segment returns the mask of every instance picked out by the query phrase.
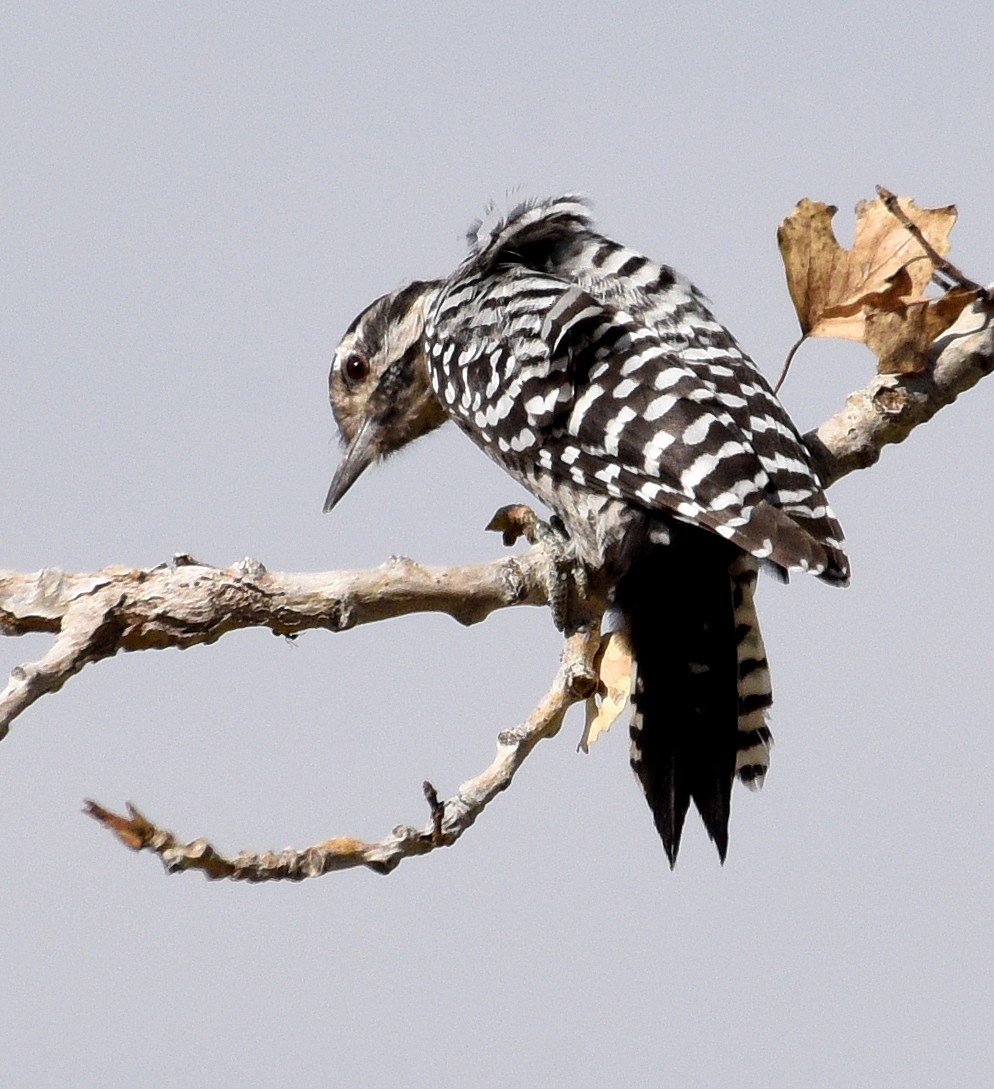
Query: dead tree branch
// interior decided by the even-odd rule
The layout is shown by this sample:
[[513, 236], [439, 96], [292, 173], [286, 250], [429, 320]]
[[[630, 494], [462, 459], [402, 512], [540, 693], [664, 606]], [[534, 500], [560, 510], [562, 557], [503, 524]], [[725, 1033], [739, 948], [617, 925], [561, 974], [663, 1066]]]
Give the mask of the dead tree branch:
[[261, 626], [287, 638], [318, 627], [337, 632], [362, 624], [418, 612], [441, 612], [467, 625], [482, 621], [494, 610], [515, 605], [544, 605], [549, 563], [542, 549], [534, 548], [524, 554], [481, 565], [446, 568], [426, 567], [397, 556], [373, 570], [298, 574], [270, 573], [259, 562], [248, 559], [222, 570], [182, 556], [150, 570], [111, 567], [85, 576], [47, 568], [32, 575], [0, 570], [0, 633], [8, 636], [47, 631], [57, 634], [52, 648], [41, 660], [16, 667], [0, 699], [0, 740], [5, 736], [13, 719], [44, 694], [55, 691], [88, 664], [124, 651], [187, 647], [212, 643], [231, 630]]
[[[149, 571], [112, 567], [89, 575], [47, 569], [30, 575], [0, 570], [0, 634], [52, 633], [56, 636], [52, 649], [38, 661], [16, 667], [0, 699], [0, 739], [14, 718], [41, 696], [57, 690], [86, 665], [119, 652], [210, 643], [238, 628], [263, 627], [288, 638], [317, 627], [334, 631], [414, 612], [442, 612], [467, 625], [480, 621], [498, 608], [547, 604], [551, 560], [540, 546], [521, 555], [473, 567], [428, 568], [397, 557], [376, 570], [311, 574], [274, 574], [250, 559], [221, 570], [182, 556]], [[599, 616], [593, 606], [583, 626], [567, 638], [559, 670], [549, 692], [523, 724], [499, 735], [496, 758], [486, 770], [463, 784], [452, 799], [442, 802], [429, 784], [424, 785], [431, 819], [421, 830], [402, 825], [375, 844], [341, 836], [302, 850], [225, 857], [202, 839], [184, 845], [129, 806], [130, 817], [120, 817], [90, 801], [86, 809], [131, 848], [157, 853], [170, 873], [194, 868], [209, 877], [252, 881], [297, 880], [359, 865], [389, 873], [403, 859], [454, 843], [512, 778], [539, 740], [556, 735], [569, 706], [592, 695], [599, 683], [592, 663], [599, 644]], [[899, 442], [994, 369], [994, 307], [984, 292], [932, 346], [927, 369], [913, 374], [880, 374], [865, 388], [850, 395], [843, 410], [805, 437], [827, 485], [876, 462], [884, 445]]]
[[994, 370], [994, 304], [979, 297], [932, 346], [926, 370], [909, 374], [878, 374], [868, 386], [851, 394], [844, 409], [804, 437], [826, 487], [852, 472], [874, 465], [886, 445], [902, 442], [915, 428], [929, 421], [935, 414]]
[[509, 786], [515, 774], [537, 743], [558, 733], [568, 707], [592, 694], [598, 684], [592, 661], [600, 643], [598, 625], [586, 625], [566, 639], [560, 668], [548, 693], [522, 724], [499, 735], [496, 756], [488, 768], [462, 784], [453, 798], [442, 803], [430, 783], [423, 784], [430, 811], [430, 822], [420, 830], [402, 824], [380, 841], [369, 843], [350, 837], [337, 837], [301, 850], [290, 849], [260, 854], [245, 852], [233, 857], [224, 856], [202, 838], [183, 845], [169, 832], [158, 828], [129, 804], [129, 817], [118, 816], [94, 802], [87, 802], [85, 811], [109, 828], [128, 847], [158, 854], [168, 873], [197, 869], [209, 878], [252, 881], [299, 880], [361, 865], [383, 874], [391, 872], [403, 859], [451, 845], [469, 828], [492, 799]]

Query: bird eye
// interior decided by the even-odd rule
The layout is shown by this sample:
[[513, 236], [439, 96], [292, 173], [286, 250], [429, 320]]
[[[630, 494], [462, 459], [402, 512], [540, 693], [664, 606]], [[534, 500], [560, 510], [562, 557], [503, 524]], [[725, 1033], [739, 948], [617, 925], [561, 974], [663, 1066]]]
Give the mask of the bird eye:
[[347, 381], [351, 384], [358, 384], [364, 381], [369, 375], [369, 365], [367, 360], [358, 353], [353, 352], [347, 356], [342, 365], [342, 372]]

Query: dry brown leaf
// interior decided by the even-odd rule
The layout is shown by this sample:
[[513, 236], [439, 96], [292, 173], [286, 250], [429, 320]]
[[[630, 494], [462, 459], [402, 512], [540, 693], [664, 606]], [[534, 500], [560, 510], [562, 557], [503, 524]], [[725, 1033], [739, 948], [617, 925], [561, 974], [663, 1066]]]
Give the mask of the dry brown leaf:
[[957, 320], [965, 306], [976, 298], [976, 292], [957, 287], [937, 300], [912, 302], [887, 311], [873, 311], [866, 316], [866, 343], [878, 357], [878, 373], [907, 374], [925, 370], [928, 351], [933, 341]]
[[615, 631], [604, 638], [593, 662], [600, 681], [599, 704], [596, 696], [586, 700], [586, 724], [578, 747], [586, 753], [597, 738], [611, 727], [623, 711], [631, 692], [634, 662], [630, 642], [625, 632]]
[[[831, 224], [837, 207], [803, 199], [778, 229], [778, 242], [784, 262], [789, 289], [804, 335], [865, 340], [867, 310], [893, 310], [922, 297], [935, 268], [921, 245], [879, 197], [856, 205], [857, 218], [853, 248], [846, 251], [836, 240]], [[900, 197], [899, 204], [937, 253], [944, 255], [949, 249], [948, 235], [956, 219], [956, 208], [921, 209], [910, 198]]]
[[140, 850], [150, 843], [155, 829], [133, 805], [127, 803], [129, 817], [123, 817], [108, 810], [94, 801], [86, 799], [83, 808], [83, 812], [93, 817], [114, 833], [123, 844], [133, 850]]
[[533, 545], [536, 541], [536, 529], [539, 519], [532, 509], [522, 504], [513, 504], [502, 507], [495, 513], [485, 529], [487, 531], [501, 532], [504, 545], [509, 547], [516, 543], [519, 538], [523, 536]]

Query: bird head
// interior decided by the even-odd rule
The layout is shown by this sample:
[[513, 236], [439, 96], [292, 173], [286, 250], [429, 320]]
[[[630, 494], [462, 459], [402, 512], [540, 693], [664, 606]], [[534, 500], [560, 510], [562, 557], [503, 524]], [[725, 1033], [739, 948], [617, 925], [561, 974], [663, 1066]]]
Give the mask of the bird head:
[[368, 466], [441, 425], [447, 417], [431, 388], [424, 348], [425, 311], [438, 284], [431, 282], [417, 282], [376, 300], [354, 319], [335, 352], [329, 378], [329, 394], [332, 410], [346, 449], [330, 487], [323, 509], [329, 512]]

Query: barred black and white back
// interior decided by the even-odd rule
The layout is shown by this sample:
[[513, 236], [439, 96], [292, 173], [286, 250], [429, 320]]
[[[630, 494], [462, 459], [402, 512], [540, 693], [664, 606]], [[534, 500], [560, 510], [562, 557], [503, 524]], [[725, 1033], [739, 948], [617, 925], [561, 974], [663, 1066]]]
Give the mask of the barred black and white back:
[[571, 196], [552, 201], [523, 205], [473, 241], [471, 256], [441, 288], [425, 325], [432, 384], [444, 406], [476, 441], [508, 469], [531, 475], [533, 458], [550, 475], [650, 510], [664, 510], [712, 530], [754, 555], [786, 569], [808, 570], [834, 583], [848, 578], [841, 531], [829, 509], [801, 438], [760, 372], [708, 310], [698, 290], [677, 273], [594, 233], [588, 208]]
[[[773, 696], [753, 601], [758, 566], [806, 570], [833, 584], [849, 578], [842, 538], [799, 434], [759, 371], [709, 311], [699, 291], [677, 273], [595, 233], [587, 206], [572, 196], [519, 207], [470, 233], [471, 254], [449, 278], [407, 289], [404, 320], [413, 331], [404, 341], [405, 359], [421, 349], [435, 403], [481, 447], [563, 519], [583, 561], [607, 583], [631, 631], [638, 665], [631, 757], [672, 864], [689, 802], [694, 800], [724, 859], [731, 783], [735, 773], [751, 787], [762, 783], [771, 737], [764, 718]], [[353, 424], [343, 393], [335, 412], [346, 435]], [[402, 441], [435, 425], [419, 407], [417, 423]], [[363, 337], [361, 328], [343, 343], [335, 366]], [[386, 322], [381, 300], [367, 311], [370, 324]], [[388, 380], [391, 366], [386, 360], [380, 387]]]

